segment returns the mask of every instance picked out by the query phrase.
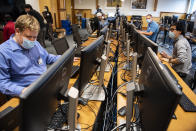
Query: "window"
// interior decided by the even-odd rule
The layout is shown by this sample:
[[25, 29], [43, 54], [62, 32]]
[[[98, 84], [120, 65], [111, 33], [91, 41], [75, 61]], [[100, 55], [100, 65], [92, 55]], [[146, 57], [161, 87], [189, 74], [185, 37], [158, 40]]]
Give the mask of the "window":
[[191, 0], [190, 2], [189, 11], [187, 12], [192, 13], [195, 11], [196, 11], [196, 0]]

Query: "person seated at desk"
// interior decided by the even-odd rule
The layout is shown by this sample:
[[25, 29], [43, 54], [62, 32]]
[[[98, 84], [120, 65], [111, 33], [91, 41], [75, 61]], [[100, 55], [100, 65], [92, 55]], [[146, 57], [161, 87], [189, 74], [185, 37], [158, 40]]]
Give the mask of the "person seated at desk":
[[146, 20], [148, 24], [147, 31], [140, 31], [138, 32], [147, 36], [145, 37], [147, 37], [151, 40], [155, 42], [156, 41], [156, 37], [158, 33], [159, 29], [159, 25], [154, 21], [153, 22], [153, 18], [151, 14], [149, 14], [146, 16]]
[[104, 26], [109, 25], [109, 24], [107, 20], [104, 20], [104, 15], [103, 17], [102, 13], [97, 13], [97, 16], [100, 24], [100, 28], [101, 30]]
[[184, 37], [185, 33], [183, 29], [183, 28], [180, 23], [175, 24], [171, 25], [169, 33], [169, 37], [174, 40], [174, 42], [173, 55], [171, 56], [168, 55], [164, 52], [159, 53], [162, 55], [160, 56], [164, 57], [159, 59], [164, 60], [163, 58], [165, 58], [169, 59], [169, 63], [171, 63], [173, 68], [190, 87], [190, 83], [189, 81], [190, 79], [188, 74], [190, 74], [190, 70], [192, 66], [192, 54], [190, 45], [186, 38]]
[[27, 87], [42, 75], [47, 69], [47, 64], [51, 64], [55, 62], [60, 56], [56, 56], [48, 53], [40, 44], [36, 39], [40, 28], [39, 23], [33, 16], [29, 15], [22, 15], [17, 18], [15, 25], [15, 34], [12, 35], [9, 40], [8, 40], [0, 45], [0, 92], [3, 94], [14, 96], [18, 96], [19, 95], [27, 89]]

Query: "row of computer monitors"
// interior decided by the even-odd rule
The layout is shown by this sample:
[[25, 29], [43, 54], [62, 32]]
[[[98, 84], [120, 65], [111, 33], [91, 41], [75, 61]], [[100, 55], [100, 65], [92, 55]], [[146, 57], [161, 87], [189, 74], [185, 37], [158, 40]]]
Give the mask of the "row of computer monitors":
[[141, 89], [144, 89], [141, 96], [139, 96], [139, 101], [140, 119], [141, 125], [143, 130], [147, 130], [151, 131], [156, 130], [167, 130], [169, 123], [173, 116], [176, 108], [179, 102], [179, 100], [182, 94], [181, 88], [182, 89], [177, 80], [171, 73], [166, 66], [167, 65], [162, 64], [157, 56], [158, 50], [158, 45], [154, 42], [149, 39], [145, 36], [139, 33], [134, 25], [129, 23], [124, 24], [126, 25], [122, 25], [125, 27], [126, 31], [129, 35], [129, 39], [133, 42], [131, 42], [131, 46], [133, 47], [134, 52], [138, 52], [138, 56], [137, 61], [140, 66], [141, 64], [141, 73], [139, 76], [139, 83], [138, 83]]
[[[19, 96], [20, 100], [20, 103], [16, 109], [17, 110], [11, 110], [7, 117], [2, 117], [0, 120], [0, 128], [11, 128], [10, 122], [15, 121], [18, 125], [17, 121], [19, 121], [21, 130], [27, 131], [41, 130], [45, 130], [53, 114], [56, 110], [60, 99], [65, 96], [68, 86], [76, 47], [73, 44], [59, 59], [59, 60], [52, 65], [40, 78], [30, 85], [28, 89], [24, 93]], [[165, 69], [156, 56], [156, 54], [149, 48], [144, 58], [143, 63], [142, 72], [140, 76], [139, 84], [144, 87], [144, 92], [141, 98], [140, 108], [142, 125], [144, 129], [166, 129], [173, 114], [177, 105], [181, 92], [178, 85], [177, 81], [173, 79]], [[81, 50], [81, 58], [79, 80], [77, 87], [81, 95], [82, 91], [86, 85], [90, 80], [100, 63], [96, 60], [99, 58], [100, 60], [103, 53], [104, 45], [104, 36], [102, 35], [93, 42], [88, 46]]]

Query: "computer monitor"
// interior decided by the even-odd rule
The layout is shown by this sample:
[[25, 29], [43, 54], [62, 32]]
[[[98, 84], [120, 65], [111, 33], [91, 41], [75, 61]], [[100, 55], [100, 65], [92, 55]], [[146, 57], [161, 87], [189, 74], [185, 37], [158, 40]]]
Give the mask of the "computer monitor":
[[62, 55], [67, 49], [68, 51], [69, 46], [70, 46], [67, 41], [65, 37], [61, 37], [63, 38], [54, 39], [56, 40], [52, 41], [52, 45], [53, 45], [58, 55]]
[[101, 25], [100, 25], [98, 17], [94, 17], [91, 23], [93, 33], [94, 32], [97, 30], [97, 35], [99, 36]]
[[52, 65], [51, 66], [44, 74], [40, 76], [40, 78], [30, 85], [25, 92], [20, 95], [20, 103], [22, 107], [22, 119], [21, 130], [28, 131], [26, 130], [31, 131], [46, 130], [51, 118], [53, 114], [56, 110], [58, 106], [59, 101], [57, 99], [59, 95], [64, 95], [67, 90], [67, 85], [68, 87], [72, 67], [73, 63], [74, 54], [75, 50], [75, 46], [72, 46]]
[[108, 26], [106, 25], [105, 27], [100, 30], [100, 35], [104, 35], [102, 36], [106, 37], [107, 29], [108, 31]]
[[148, 48], [145, 57], [144, 61], [143, 61], [141, 73], [139, 79], [139, 85], [144, 88], [143, 96], [139, 97], [139, 103], [140, 117], [142, 128], [142, 130], [147, 131], [166, 131], [168, 127], [170, 121], [172, 117], [179, 102], [179, 100], [182, 94], [181, 90], [180, 90], [178, 82], [169, 74], [154, 52], [153, 53], [152, 49]]
[[103, 35], [99, 37], [93, 42], [88, 46], [81, 50], [81, 55], [80, 72], [78, 80], [78, 89], [80, 93], [80, 95], [82, 94], [84, 87], [88, 84], [91, 79], [91, 78], [96, 71], [98, 67], [100, 64], [101, 57], [103, 53], [104, 45], [104, 39]]
[[126, 32], [128, 32], [131, 40], [132, 39], [135, 37], [133, 33], [134, 31], [135, 28], [136, 30], [136, 26], [133, 24], [127, 22], [127, 25], [125, 29], [126, 29]]
[[146, 53], [148, 47], [151, 47], [153, 51], [157, 54], [158, 52], [158, 45], [154, 42], [148, 38], [144, 35], [143, 34], [139, 34], [138, 37], [137, 49], [138, 57], [138, 64], [141, 66], [143, 60]]
[[138, 39], [140, 34], [135, 27], [133, 30], [133, 38], [131, 39], [132, 41], [131, 40], [131, 45], [133, 49], [134, 52], [137, 52], [138, 48], [137, 50], [138, 46]]
[[188, 32], [192, 33], [194, 28], [194, 22], [192, 21], [187, 21], [187, 32]]
[[82, 42], [81, 35], [80, 37], [79, 30], [79, 26], [76, 24], [72, 24], [72, 25], [73, 39], [76, 43], [78, 47], [81, 46]]

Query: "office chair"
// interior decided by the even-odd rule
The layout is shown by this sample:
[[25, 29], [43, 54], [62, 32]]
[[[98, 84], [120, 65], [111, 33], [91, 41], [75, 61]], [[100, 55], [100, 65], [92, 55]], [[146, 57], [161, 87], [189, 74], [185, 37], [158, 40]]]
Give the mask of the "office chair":
[[160, 32], [160, 27], [158, 27], [158, 33], [157, 34], [154, 42], [157, 43], [158, 36]]

